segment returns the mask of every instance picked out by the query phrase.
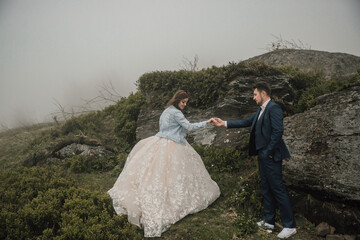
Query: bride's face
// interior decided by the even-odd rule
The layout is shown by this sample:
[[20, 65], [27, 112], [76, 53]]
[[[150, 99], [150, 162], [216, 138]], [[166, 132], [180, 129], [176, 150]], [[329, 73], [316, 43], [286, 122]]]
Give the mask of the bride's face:
[[188, 98], [184, 98], [186, 99], [182, 99], [179, 103], [178, 105], [181, 110], [182, 110], [186, 107], [188, 100]]

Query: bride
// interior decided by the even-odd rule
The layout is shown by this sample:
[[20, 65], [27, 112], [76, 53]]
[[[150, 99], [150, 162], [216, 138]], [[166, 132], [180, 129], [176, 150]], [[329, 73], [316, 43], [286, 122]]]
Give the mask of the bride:
[[186, 92], [179, 90], [174, 95], [167, 105], [160, 117], [160, 131], [154, 136], [142, 140], [136, 144], [130, 153], [126, 161], [125, 166], [114, 185], [107, 193], [112, 197], [114, 209], [118, 215], [128, 215], [129, 222], [143, 228], [145, 237], [158, 237], [173, 224], [189, 214], [193, 214], [206, 208], [220, 196], [220, 190], [217, 184], [211, 178], [207, 171], [201, 158], [198, 154], [185, 139], [186, 131], [203, 128], [213, 120], [211, 119], [197, 123], [190, 123], [184, 116], [182, 111], [186, 106], [189, 98]]

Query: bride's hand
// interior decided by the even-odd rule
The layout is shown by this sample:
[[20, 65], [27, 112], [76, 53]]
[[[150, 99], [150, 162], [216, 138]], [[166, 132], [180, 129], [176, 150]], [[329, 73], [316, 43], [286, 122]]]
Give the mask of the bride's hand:
[[206, 121], [207, 125], [208, 124], [214, 121], [214, 119], [212, 118]]

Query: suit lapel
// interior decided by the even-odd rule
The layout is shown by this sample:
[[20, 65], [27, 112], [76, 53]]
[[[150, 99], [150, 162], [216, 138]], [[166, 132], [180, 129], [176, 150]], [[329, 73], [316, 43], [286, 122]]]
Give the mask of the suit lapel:
[[252, 131], [256, 123], [261, 110], [261, 109], [259, 106], [255, 115], [255, 117], [252, 123], [251, 127], [251, 131]]
[[260, 115], [261, 108], [259, 107], [257, 111], [255, 120], [253, 122], [251, 130], [253, 128], [256, 122], [256, 119], [259, 123], [259, 126], [261, 126], [264, 118], [265, 114], [267, 114], [268, 109], [272, 103], [272, 100], [270, 100], [266, 107], [264, 111], [261, 115], [259, 119], [257, 120], [259, 113]]

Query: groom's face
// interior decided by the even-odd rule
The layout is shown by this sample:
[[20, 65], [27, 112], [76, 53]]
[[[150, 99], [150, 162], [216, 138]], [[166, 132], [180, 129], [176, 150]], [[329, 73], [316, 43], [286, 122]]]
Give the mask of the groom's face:
[[261, 106], [262, 105], [264, 101], [263, 102], [263, 97], [261, 93], [261, 91], [260, 93], [256, 87], [254, 90], [253, 96], [253, 100], [257, 103], [257, 105]]

